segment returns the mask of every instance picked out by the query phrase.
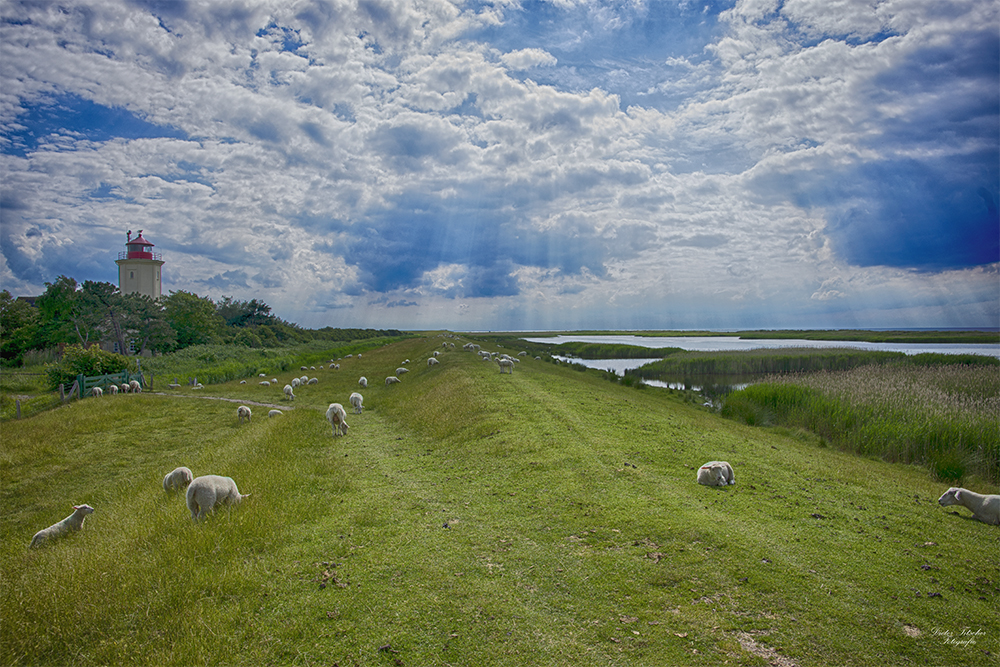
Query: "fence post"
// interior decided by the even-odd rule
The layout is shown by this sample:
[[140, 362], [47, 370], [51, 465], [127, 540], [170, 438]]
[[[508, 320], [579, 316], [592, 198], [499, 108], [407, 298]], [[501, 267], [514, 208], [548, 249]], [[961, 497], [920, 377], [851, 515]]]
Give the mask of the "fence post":
[[84, 398], [85, 376], [81, 374], [77, 376], [77, 382], [79, 394], [78, 394], [80, 399]]
[[15, 402], [16, 414], [16, 418], [19, 419], [21, 418], [21, 406], [20, 399], [16, 399]]
[[66, 400], [65, 395], [65, 386], [62, 382], [59, 386], [60, 400], [64, 404]]

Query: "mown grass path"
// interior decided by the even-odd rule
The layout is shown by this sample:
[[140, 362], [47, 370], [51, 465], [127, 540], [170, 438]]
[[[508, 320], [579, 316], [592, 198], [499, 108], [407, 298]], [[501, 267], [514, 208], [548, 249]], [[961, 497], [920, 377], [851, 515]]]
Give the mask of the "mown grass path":
[[[86, 401], [7, 426], [0, 449], [0, 546], [2, 550], [0, 662], [5, 664], [640, 665], [801, 665], [990, 664], [997, 656], [998, 530], [935, 505], [942, 488], [921, 471], [820, 448], [810, 435], [738, 426], [653, 389], [635, 390], [554, 365], [524, 359], [510, 376], [461, 349], [442, 352], [439, 367], [424, 362], [441, 338], [406, 340], [341, 362], [341, 371], [316, 372], [321, 384], [298, 389], [293, 410], [239, 427], [232, 403], [146, 395]], [[183, 463], [198, 473], [230, 474], [250, 499], [194, 525], [181, 498], [166, 496], [159, 485], [164, 473]], [[69, 514], [69, 505], [83, 501], [97, 508], [82, 532], [44, 550], [27, 550], [32, 533]], [[348, 414], [349, 436], [334, 439], [322, 413], [330, 401], [345, 404], [362, 373], [370, 379], [363, 415]], [[736, 470], [737, 486], [715, 490], [695, 484], [695, 467], [710, 459], [728, 459]], [[206, 395], [283, 405], [279, 390], [232, 384], [205, 387]], [[410, 370], [396, 386], [381, 384], [408, 357]]]

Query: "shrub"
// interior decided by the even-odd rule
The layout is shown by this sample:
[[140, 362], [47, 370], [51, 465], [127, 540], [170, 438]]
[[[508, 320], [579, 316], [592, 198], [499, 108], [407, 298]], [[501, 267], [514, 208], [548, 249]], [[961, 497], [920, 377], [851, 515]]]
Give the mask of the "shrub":
[[78, 375], [93, 376], [118, 373], [130, 368], [130, 361], [125, 356], [105, 351], [95, 345], [85, 349], [78, 345], [72, 345], [65, 348], [62, 359], [57, 363], [45, 368], [50, 388], [55, 389], [61, 384], [68, 384], [73, 382]]

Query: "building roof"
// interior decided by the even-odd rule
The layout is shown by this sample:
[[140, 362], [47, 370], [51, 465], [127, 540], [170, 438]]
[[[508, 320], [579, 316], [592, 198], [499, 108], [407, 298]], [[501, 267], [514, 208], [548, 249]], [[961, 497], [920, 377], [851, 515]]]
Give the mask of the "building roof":
[[140, 232], [138, 236], [128, 241], [126, 245], [140, 245], [153, 246], [154, 244], [145, 239]]

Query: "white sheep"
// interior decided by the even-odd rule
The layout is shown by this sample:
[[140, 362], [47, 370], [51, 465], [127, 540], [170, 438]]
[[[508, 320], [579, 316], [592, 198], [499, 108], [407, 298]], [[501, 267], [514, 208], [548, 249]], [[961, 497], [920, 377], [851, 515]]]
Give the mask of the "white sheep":
[[362, 413], [363, 405], [363, 397], [359, 392], [355, 392], [350, 395], [349, 399], [350, 403], [354, 408], [354, 412], [358, 414]]
[[505, 373], [512, 374], [513, 372], [514, 363], [511, 359], [497, 358], [497, 363], [500, 369], [501, 374]]
[[433, 353], [434, 358], [435, 357], [439, 356], [440, 352], [435, 350]]
[[142, 389], [140, 383], [136, 380], [131, 380], [129, 383], [131, 393], [141, 393]]
[[300, 378], [299, 379], [302, 385], [306, 384], [308, 382], [309, 378], [307, 375], [305, 375]]
[[241, 385], [243, 385], [247, 384], [247, 382], [246, 380], [242, 380], [238, 383]]
[[121, 391], [126, 394], [129, 393], [130, 388], [129, 384], [125, 383], [124, 382], [121, 386]]
[[303, 371], [308, 370], [306, 366], [301, 366], [300, 369], [301, 370]]
[[410, 370], [404, 367], [400, 367], [396, 369], [396, 376], [401, 375], [406, 373]]
[[252, 415], [251, 409], [247, 406], [242, 405], [237, 408], [237, 414], [240, 425], [244, 420], [248, 423], [250, 423]]
[[53, 525], [39, 531], [34, 535], [29, 546], [32, 547], [38, 547], [47, 541], [55, 539], [64, 535], [71, 531], [77, 531], [81, 529], [87, 515], [95, 511], [87, 504], [73, 507], [73, 513], [59, 522]]
[[992, 525], [1000, 525], [1000, 495], [995, 494], [989, 495], [984, 495], [963, 488], [951, 487], [937, 500], [941, 506], [961, 505], [972, 511], [974, 519]]
[[334, 436], [341, 435], [346, 435], [349, 427], [345, 420], [346, 416], [346, 412], [341, 404], [337, 403], [330, 404], [326, 413], [326, 418], [331, 425]]
[[188, 468], [183, 466], [174, 469], [164, 477], [163, 483], [164, 491], [169, 492], [183, 490], [189, 485], [193, 478], [192, 471]]
[[366, 377], [362, 376], [359, 380], [359, 386], [362, 388], [367, 388], [367, 382], [368, 382]]
[[293, 389], [291, 385], [286, 384], [283, 389], [285, 395], [288, 400], [293, 400], [295, 397], [293, 393]]
[[277, 378], [273, 378], [269, 381], [273, 384], [278, 384], [278, 380]]
[[102, 397], [103, 395], [103, 391], [101, 387], [96, 386], [91, 389], [91, 393], [93, 397]]
[[385, 380], [385, 385], [388, 386], [391, 384], [399, 383], [400, 381], [398, 377], [394, 376], [388, 376]]
[[298, 378], [293, 378], [290, 383], [291, 387], [296, 388], [301, 385], [301, 380]]
[[282, 411], [275, 409], [273, 409], [269, 411], [268, 416], [269, 418], [283, 415]]
[[115, 384], [110, 384], [108, 387], [108, 392], [112, 395], [117, 395], [117, 394], [119, 390], [118, 386]]
[[265, 380], [258, 383], [261, 386], [269, 387], [271, 383], [267, 380]]
[[260, 377], [265, 377], [267, 376], [263, 373], [261, 373], [257, 376]]
[[207, 514], [213, 511], [217, 505], [228, 504], [238, 504], [251, 494], [240, 494], [236, 484], [232, 478], [215, 475], [206, 475], [195, 478], [188, 487], [186, 495], [186, 503], [193, 520], [200, 520]]
[[722, 461], [711, 461], [701, 466], [698, 471], [697, 476], [698, 483], [709, 486], [723, 486], [735, 484], [735, 477], [731, 466], [728, 462]]
[[306, 384], [310, 385], [317, 384], [318, 384], [318, 378], [310, 378]]
[[437, 358], [432, 357], [427, 360], [427, 365], [430, 366], [437, 365], [440, 363]]

